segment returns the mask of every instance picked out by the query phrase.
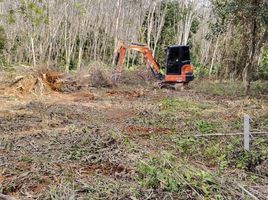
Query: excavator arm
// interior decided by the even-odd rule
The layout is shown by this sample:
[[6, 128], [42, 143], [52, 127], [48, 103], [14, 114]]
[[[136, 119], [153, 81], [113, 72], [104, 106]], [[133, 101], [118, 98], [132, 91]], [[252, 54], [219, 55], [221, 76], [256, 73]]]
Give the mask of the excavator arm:
[[120, 79], [122, 75], [124, 59], [126, 54], [127, 50], [133, 50], [142, 53], [147, 67], [147, 69], [151, 70], [155, 77], [159, 79], [163, 79], [164, 74], [161, 74], [159, 65], [155, 60], [150, 50], [146, 45], [138, 44], [133, 43], [129, 45], [124, 44], [121, 42], [120, 41], [116, 49], [115, 50], [115, 54], [117, 65], [117, 71], [116, 80]]

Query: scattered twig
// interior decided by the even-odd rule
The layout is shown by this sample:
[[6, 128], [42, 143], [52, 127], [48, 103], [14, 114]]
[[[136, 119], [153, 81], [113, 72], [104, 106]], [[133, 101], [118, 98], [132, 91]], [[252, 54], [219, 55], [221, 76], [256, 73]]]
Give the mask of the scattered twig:
[[265, 199], [267, 198], [267, 195], [264, 194], [259, 191], [254, 189], [251, 187], [250, 189], [252, 192], [253, 190], [255, 194], [259, 196], [258, 197]]
[[151, 198], [153, 194], [153, 190], [152, 189], [149, 195], [146, 199], [147, 200], [151, 199]]
[[238, 187], [242, 190], [253, 199], [256, 200], [258, 200], [258, 198], [256, 197], [242, 186], [239, 184], [238, 183]]

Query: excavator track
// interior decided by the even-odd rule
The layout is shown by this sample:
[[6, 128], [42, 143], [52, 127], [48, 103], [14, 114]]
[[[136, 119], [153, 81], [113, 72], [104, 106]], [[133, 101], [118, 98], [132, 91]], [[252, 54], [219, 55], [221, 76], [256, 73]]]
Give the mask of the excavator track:
[[176, 91], [183, 91], [189, 89], [188, 84], [189, 83], [177, 83], [173, 84], [162, 81], [163, 82], [157, 82], [154, 87], [157, 88], [162, 89], [166, 88], [167, 89], [172, 89]]

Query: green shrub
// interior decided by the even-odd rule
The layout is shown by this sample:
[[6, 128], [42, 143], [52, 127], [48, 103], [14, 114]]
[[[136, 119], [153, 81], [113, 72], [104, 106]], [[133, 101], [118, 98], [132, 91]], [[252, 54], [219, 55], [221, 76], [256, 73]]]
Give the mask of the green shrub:
[[222, 192], [220, 188], [220, 183], [217, 182], [213, 174], [207, 171], [200, 170], [184, 162], [180, 163], [178, 161], [174, 155], [164, 152], [158, 157], [150, 157], [147, 162], [142, 162], [138, 165], [137, 169], [138, 175], [138, 180], [142, 187], [159, 191], [167, 192], [180, 195], [185, 195], [185, 191], [189, 192], [191, 196], [196, 198], [201, 196], [210, 199], [222, 199], [215, 196], [221, 197], [223, 196]]
[[198, 131], [202, 133], [202, 134], [206, 134], [211, 133], [215, 131], [216, 131], [217, 125], [216, 123], [206, 121], [202, 120], [197, 120], [199, 121], [196, 121], [195, 125]]
[[268, 80], [268, 45], [267, 47], [263, 49], [261, 58], [260, 63], [260, 67], [258, 72], [258, 76], [259, 78], [264, 80]]
[[5, 50], [5, 46], [7, 41], [5, 31], [3, 26], [0, 26], [0, 53], [4, 48]]
[[201, 140], [196, 139], [198, 138], [188, 137], [186, 138], [181, 138], [177, 140], [176, 141], [176, 146], [178, 151], [186, 155], [186, 156], [190, 156], [195, 154], [199, 154], [197, 153], [200, 152], [200, 148], [202, 144], [204, 144], [205, 143]]
[[226, 96], [242, 96], [245, 94], [243, 85], [241, 81], [232, 81], [218, 82], [214, 82], [206, 80], [202, 81], [203, 82], [198, 81], [194, 86], [194, 87], [196, 91], [211, 95]]
[[209, 69], [203, 66], [194, 66], [194, 74], [197, 79], [201, 78], [199, 79], [205, 78], [209, 76]]
[[161, 101], [159, 105], [161, 111], [164, 112], [169, 112], [173, 113], [175, 111], [182, 111], [193, 114], [198, 113], [199, 113], [204, 110], [212, 108], [212, 106], [207, 104], [204, 104], [187, 100], [175, 98], [168, 98], [161, 100]]

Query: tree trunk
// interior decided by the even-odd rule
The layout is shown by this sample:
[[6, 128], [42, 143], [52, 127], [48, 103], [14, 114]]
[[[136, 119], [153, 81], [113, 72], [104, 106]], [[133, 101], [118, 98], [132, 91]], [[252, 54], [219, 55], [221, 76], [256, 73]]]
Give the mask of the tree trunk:
[[154, 15], [156, 7], [156, 3], [153, 4], [152, 12], [149, 11], [149, 15], [147, 16], [149, 16], [147, 30], [147, 45], [150, 49], [151, 41], [151, 34], [153, 26], [154, 20]]
[[68, 51], [67, 40], [67, 24], [68, 26], [67, 17], [67, 5], [65, 5], [65, 15], [64, 30], [64, 39], [65, 55], [65, 72], [68, 73], [69, 73], [69, 67], [70, 61], [69, 61], [70, 59], [68, 53], [69, 55]]
[[253, 0], [253, 4], [255, 7], [252, 11], [252, 19], [250, 27], [250, 40], [249, 55], [249, 59], [243, 71], [243, 81], [246, 95], [249, 95], [250, 91], [251, 82], [253, 77], [252, 76], [254, 69], [256, 49], [256, 43], [257, 25], [257, 17], [256, 8], [258, 5], [258, 0]]
[[50, 43], [49, 46], [48, 56], [47, 61], [47, 66], [49, 69], [50, 65], [50, 62], [52, 50], [52, 43]]
[[[115, 31], [114, 35], [115, 34], [114, 44], [114, 48], [117, 48], [118, 38], [118, 31], [121, 14], [122, 6], [122, 0], [118, 0], [117, 2], [117, 6], [116, 6], [118, 9], [118, 14], [116, 20]], [[114, 55], [113, 58], [112, 64], [114, 65], [116, 60], [115, 61], [116, 57]]]
[[80, 69], [81, 67], [82, 58], [83, 54], [83, 46], [84, 45], [80, 44], [79, 51], [78, 60], [77, 69]]
[[210, 69], [209, 73], [209, 77], [210, 79], [213, 71], [214, 63], [214, 62], [216, 58], [217, 51], [218, 49], [219, 37], [217, 37], [217, 39], [215, 47], [212, 58]]
[[31, 39], [30, 37], [31, 41], [32, 54], [33, 60], [33, 66], [35, 69], [36, 65], [36, 57], [35, 53], [34, 40], [32, 36], [31, 35]]

